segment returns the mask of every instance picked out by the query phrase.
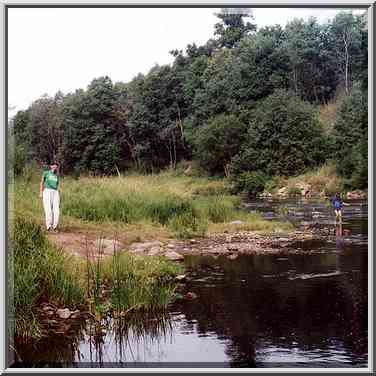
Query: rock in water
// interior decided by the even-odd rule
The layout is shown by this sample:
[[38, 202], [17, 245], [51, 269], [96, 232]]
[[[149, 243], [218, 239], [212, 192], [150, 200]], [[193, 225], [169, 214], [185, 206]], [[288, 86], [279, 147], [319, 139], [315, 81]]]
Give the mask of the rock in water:
[[196, 294], [192, 292], [189, 292], [185, 294], [185, 298], [189, 300], [192, 300], [197, 298], [198, 297], [197, 294]]
[[238, 258], [238, 254], [230, 254], [232, 255], [228, 255], [227, 258], [231, 260], [234, 260]]
[[62, 319], [68, 319], [71, 315], [71, 311], [67, 308], [63, 309], [58, 309], [56, 312], [57, 315]]
[[166, 257], [170, 260], [175, 261], [184, 260], [184, 256], [176, 252], [172, 251], [169, 251], [164, 254], [165, 258]]

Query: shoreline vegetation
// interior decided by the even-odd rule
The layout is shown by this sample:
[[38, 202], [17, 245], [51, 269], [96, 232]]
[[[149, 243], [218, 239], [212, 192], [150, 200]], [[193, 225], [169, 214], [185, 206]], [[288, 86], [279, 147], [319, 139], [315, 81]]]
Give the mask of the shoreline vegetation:
[[[291, 229], [291, 224], [263, 220], [259, 214], [249, 213], [242, 209], [240, 198], [230, 194], [230, 188], [225, 180], [199, 177], [179, 176], [175, 173], [167, 172], [156, 175], [130, 175], [122, 177], [81, 177], [77, 179], [68, 176], [62, 178], [61, 210], [62, 214], [60, 234], [45, 233], [42, 203], [38, 196], [38, 171], [33, 171], [16, 179], [13, 192], [13, 226], [10, 235], [12, 250], [10, 254], [10, 273], [15, 276], [13, 294], [15, 313], [14, 320], [15, 336], [21, 341], [40, 337], [56, 326], [61, 332], [58, 315], [65, 309], [68, 316], [82, 318], [79, 312], [100, 322], [107, 315], [128, 315], [135, 312], [163, 309], [174, 297], [177, 276], [184, 272], [183, 266], [157, 253], [144, 257], [143, 252], [127, 252], [129, 245], [152, 240], [170, 242], [178, 239], [183, 240], [194, 238], [203, 239], [208, 234], [226, 231], [287, 231]], [[93, 235], [96, 241], [89, 244], [86, 237], [82, 236], [81, 253], [73, 255], [55, 240], [60, 236], [74, 236], [85, 233]], [[174, 260], [174, 251], [170, 250], [170, 259]]]
[[[13, 231], [11, 237], [10, 272], [15, 276], [13, 294], [15, 305], [14, 327], [17, 340], [22, 342], [38, 338], [54, 331], [63, 332], [60, 319], [66, 315], [78, 319], [88, 318], [100, 323], [106, 315], [127, 316], [136, 312], [147, 312], [163, 309], [174, 299], [178, 276], [184, 274], [184, 268], [178, 262], [186, 254], [211, 254], [214, 258], [223, 255], [233, 260], [240, 254], [271, 254], [291, 252], [287, 246], [294, 241], [313, 238], [312, 233], [300, 233], [288, 222], [264, 220], [260, 214], [246, 211], [239, 196], [233, 195], [231, 179], [197, 176], [191, 168], [188, 172], [167, 171], [154, 175], [132, 174], [114, 177], [62, 177], [61, 209], [62, 213], [61, 232], [57, 234], [47, 234], [44, 230], [42, 203], [38, 197], [38, 171], [30, 171], [15, 180], [13, 195]], [[310, 184], [317, 191], [327, 192], [326, 187], [341, 187], [341, 179], [327, 166], [316, 171], [294, 178], [276, 180], [288, 187], [286, 195], [290, 196], [294, 185]], [[273, 192], [278, 194], [280, 188], [276, 184]], [[66, 330], [72, 326], [63, 324]], [[69, 238], [77, 242], [69, 243]]]

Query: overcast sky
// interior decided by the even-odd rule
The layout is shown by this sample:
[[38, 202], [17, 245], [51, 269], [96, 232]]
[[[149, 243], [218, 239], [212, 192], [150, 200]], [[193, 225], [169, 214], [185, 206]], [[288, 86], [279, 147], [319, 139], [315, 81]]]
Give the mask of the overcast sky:
[[[188, 9], [137, 9], [133, 8], [105, 9], [25, 9], [9, 8], [8, 46], [9, 90], [8, 97], [10, 106], [16, 106], [10, 113], [11, 117], [18, 110], [25, 109], [35, 100], [44, 94], [54, 95], [59, 89], [65, 94], [79, 88], [86, 88], [92, 79], [106, 74], [115, 82], [120, 81], [127, 82], [140, 72], [147, 73], [156, 63], [160, 65], [173, 62], [169, 51], [175, 49], [184, 49], [188, 43], [194, 42], [198, 45], [205, 43], [213, 35], [214, 25], [218, 20], [214, 14], [220, 10], [211, 8]], [[287, 9], [257, 8], [253, 10], [254, 20], [258, 27], [277, 24], [284, 25], [295, 17], [306, 19], [312, 15], [322, 23], [333, 17], [340, 10], [336, 9]]]

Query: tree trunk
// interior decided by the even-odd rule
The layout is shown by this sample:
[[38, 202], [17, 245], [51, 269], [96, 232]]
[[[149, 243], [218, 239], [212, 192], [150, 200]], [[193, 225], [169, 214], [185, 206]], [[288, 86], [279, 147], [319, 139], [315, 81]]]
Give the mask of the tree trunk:
[[343, 36], [345, 51], [345, 91], [348, 96], [349, 92], [349, 77], [348, 79], [349, 73], [349, 60], [348, 43], [348, 39], [345, 31], [343, 35]]

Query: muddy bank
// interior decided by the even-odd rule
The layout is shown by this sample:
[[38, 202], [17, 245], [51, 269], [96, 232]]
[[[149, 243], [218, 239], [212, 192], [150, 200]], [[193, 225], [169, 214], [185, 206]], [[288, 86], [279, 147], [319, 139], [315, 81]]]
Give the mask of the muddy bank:
[[325, 230], [321, 231], [312, 230], [300, 231], [296, 230], [285, 234], [278, 233], [268, 234], [260, 234], [252, 232], [238, 232], [230, 234], [212, 234], [205, 238], [201, 239], [193, 239], [185, 241], [172, 241], [167, 244], [163, 244], [160, 242], [154, 242], [138, 243], [130, 246], [129, 252], [145, 255], [163, 255], [174, 260], [179, 260], [179, 255], [211, 255], [215, 257], [221, 255], [227, 256], [231, 259], [235, 259], [239, 255], [243, 254], [248, 255], [264, 255], [314, 253], [321, 251], [312, 247], [312, 250], [299, 245], [307, 243], [315, 244], [332, 240], [336, 240], [334, 235], [325, 236]]
[[[114, 251], [127, 252], [134, 254], [146, 256], [164, 256], [173, 261], [182, 261], [185, 255], [227, 255], [231, 258], [235, 258], [241, 254], [255, 255], [276, 254], [287, 254], [316, 253], [320, 250], [311, 250], [307, 247], [301, 246], [302, 243], [313, 243], [332, 241], [336, 240], [336, 229], [334, 225], [325, 226], [317, 224], [302, 225], [299, 229], [285, 233], [274, 233], [264, 234], [246, 231], [241, 231], [233, 233], [221, 233], [211, 234], [204, 238], [198, 238], [186, 240], [172, 240], [163, 242], [158, 240], [152, 240], [124, 245], [118, 240], [105, 238], [101, 239], [94, 234], [70, 233], [61, 233], [48, 236], [51, 241], [71, 254], [80, 257], [88, 257], [93, 260], [99, 257], [107, 257], [113, 255]], [[350, 232], [344, 231], [343, 235], [347, 236]]]

